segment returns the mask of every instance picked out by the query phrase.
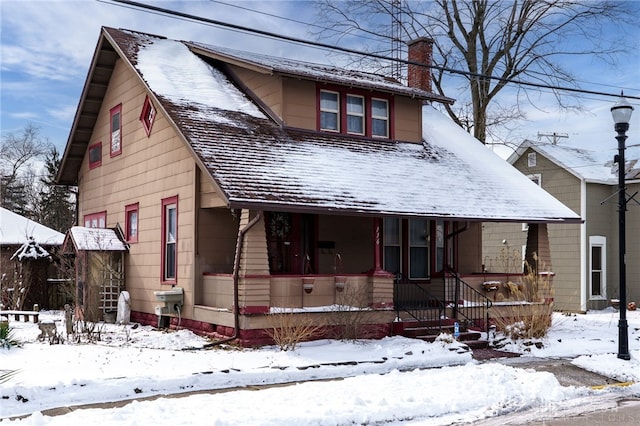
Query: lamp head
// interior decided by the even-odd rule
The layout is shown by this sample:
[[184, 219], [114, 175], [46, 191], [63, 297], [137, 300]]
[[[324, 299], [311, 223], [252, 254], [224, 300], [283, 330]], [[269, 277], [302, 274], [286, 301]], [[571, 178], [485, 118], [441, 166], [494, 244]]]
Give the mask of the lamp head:
[[611, 109], [611, 113], [616, 127], [626, 127], [628, 130], [628, 127], [633, 109], [634, 109], [623, 96], [622, 92], [620, 99]]

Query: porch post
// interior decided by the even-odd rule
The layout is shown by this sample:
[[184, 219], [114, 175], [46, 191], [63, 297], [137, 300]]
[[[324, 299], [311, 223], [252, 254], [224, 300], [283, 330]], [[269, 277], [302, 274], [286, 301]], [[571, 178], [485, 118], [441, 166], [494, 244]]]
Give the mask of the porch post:
[[382, 218], [374, 218], [374, 267], [373, 274], [375, 275], [386, 274], [381, 265], [382, 254], [381, 243], [381, 230]]

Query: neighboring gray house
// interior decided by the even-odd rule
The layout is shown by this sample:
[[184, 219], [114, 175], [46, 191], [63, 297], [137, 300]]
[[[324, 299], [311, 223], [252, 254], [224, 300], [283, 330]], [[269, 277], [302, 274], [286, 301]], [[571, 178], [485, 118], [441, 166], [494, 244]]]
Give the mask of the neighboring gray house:
[[[617, 151], [617, 145], [613, 139], [609, 148], [597, 151], [554, 144], [526, 141], [508, 158], [508, 162], [540, 185], [547, 191], [582, 217], [584, 224], [564, 224], [550, 225], [548, 229], [555, 289], [555, 310], [581, 312], [591, 309], [602, 309], [610, 303], [610, 299], [619, 297], [618, 230], [617, 164], [613, 162]], [[483, 255], [488, 272], [498, 272], [500, 253], [507, 249], [512, 253], [518, 253], [526, 242], [527, 224], [510, 224], [484, 223], [483, 228]], [[640, 298], [640, 197], [636, 197], [627, 203], [626, 229], [627, 300], [637, 302]], [[640, 191], [640, 146], [629, 146], [625, 152], [626, 164], [626, 190], [628, 198]]]

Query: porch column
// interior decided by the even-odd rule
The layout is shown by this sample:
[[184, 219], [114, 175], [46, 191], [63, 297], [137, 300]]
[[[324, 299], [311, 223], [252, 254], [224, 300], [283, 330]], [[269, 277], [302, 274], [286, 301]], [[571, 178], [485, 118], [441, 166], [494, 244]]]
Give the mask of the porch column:
[[[261, 313], [269, 310], [270, 302], [270, 283], [267, 248], [264, 220], [262, 216], [259, 221], [244, 235], [239, 268], [239, 284], [238, 288], [239, 308], [239, 313]], [[239, 225], [242, 230], [257, 213], [244, 208], [242, 211]]]
[[381, 239], [382, 218], [374, 218], [373, 225], [374, 223], [374, 263], [373, 274], [374, 276], [382, 274], [383, 275], [388, 275], [386, 271], [384, 271], [381, 265], [382, 254]]

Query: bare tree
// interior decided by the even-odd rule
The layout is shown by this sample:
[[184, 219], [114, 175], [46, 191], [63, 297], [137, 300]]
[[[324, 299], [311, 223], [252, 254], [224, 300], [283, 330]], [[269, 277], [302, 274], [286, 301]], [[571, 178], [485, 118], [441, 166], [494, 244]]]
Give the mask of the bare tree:
[[[444, 0], [422, 1], [388, 0], [351, 0], [345, 1], [321, 0], [317, 2], [320, 19], [327, 28], [317, 35], [341, 41], [356, 34], [379, 38], [381, 43], [369, 51], [392, 56], [393, 35], [407, 41], [421, 36], [434, 39], [433, 64], [437, 67], [432, 70], [434, 88], [439, 94], [457, 98], [456, 105], [444, 105], [448, 114], [462, 127], [472, 132], [476, 138], [484, 142], [491, 128], [507, 125], [514, 120], [525, 118], [517, 102], [523, 97], [535, 106], [529, 93], [536, 88], [519, 86], [515, 99], [502, 106], [496, 97], [510, 81], [521, 80], [555, 86], [579, 87], [573, 74], [561, 64], [561, 58], [569, 56], [587, 56], [614, 63], [617, 54], [630, 49], [623, 40], [613, 40], [603, 36], [610, 23], [637, 25], [637, 8], [630, 8], [630, 2], [610, 1], [550, 0]], [[561, 109], [580, 109], [577, 98], [557, 90], [552, 90]], [[451, 75], [446, 69], [465, 71], [463, 82], [454, 88]], [[580, 40], [578, 44], [567, 43], [568, 39]]]
[[2, 137], [2, 144], [0, 148], [0, 203], [5, 207], [19, 214], [26, 215], [28, 204], [33, 203], [36, 198], [34, 194], [35, 190], [35, 173], [32, 164], [34, 160], [41, 160], [49, 150], [51, 145], [48, 140], [40, 137], [38, 127], [29, 123], [23, 130], [21, 134], [10, 133]]

